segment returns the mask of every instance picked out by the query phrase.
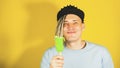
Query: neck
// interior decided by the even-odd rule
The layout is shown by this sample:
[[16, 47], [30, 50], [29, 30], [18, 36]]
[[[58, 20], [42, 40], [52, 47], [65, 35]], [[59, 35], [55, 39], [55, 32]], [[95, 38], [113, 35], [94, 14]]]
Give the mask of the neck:
[[70, 42], [66, 41], [66, 46], [71, 49], [76, 50], [78, 50], [84, 48], [85, 44], [85, 41], [83, 40], [76, 40], [78, 41], [74, 41]]

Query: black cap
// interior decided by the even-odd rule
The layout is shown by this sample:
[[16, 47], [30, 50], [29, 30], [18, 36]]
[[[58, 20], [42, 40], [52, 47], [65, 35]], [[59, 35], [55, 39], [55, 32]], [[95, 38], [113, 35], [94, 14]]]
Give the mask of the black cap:
[[65, 6], [64, 8], [60, 8], [62, 9], [58, 12], [57, 17], [57, 21], [63, 16], [69, 14], [74, 14], [80, 17], [83, 23], [84, 19], [84, 15], [85, 15], [83, 11], [82, 10], [77, 8], [77, 7], [71, 5], [67, 5], [69, 6]]

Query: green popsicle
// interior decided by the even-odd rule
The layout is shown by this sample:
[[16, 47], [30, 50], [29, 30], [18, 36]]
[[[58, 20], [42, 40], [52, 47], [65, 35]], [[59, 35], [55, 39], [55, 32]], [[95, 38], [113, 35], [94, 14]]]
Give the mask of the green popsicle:
[[63, 41], [64, 38], [63, 37], [55, 36], [55, 41], [56, 51], [59, 53], [57, 54], [61, 54], [64, 48]]

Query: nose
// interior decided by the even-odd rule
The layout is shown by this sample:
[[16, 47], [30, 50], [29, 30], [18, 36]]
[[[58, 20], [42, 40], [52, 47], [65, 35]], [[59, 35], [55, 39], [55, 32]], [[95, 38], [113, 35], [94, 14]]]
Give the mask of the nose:
[[71, 23], [69, 23], [68, 26], [69, 29], [71, 29], [75, 26]]

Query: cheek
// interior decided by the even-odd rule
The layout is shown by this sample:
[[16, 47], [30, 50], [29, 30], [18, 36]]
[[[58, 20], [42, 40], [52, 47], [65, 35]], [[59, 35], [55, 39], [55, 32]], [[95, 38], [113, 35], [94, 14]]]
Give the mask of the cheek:
[[63, 32], [67, 31], [67, 27], [63, 27]]
[[81, 34], [82, 32], [82, 28], [80, 27], [76, 27], [76, 30], [78, 34]]
[[66, 34], [67, 30], [67, 28], [63, 28], [63, 34]]
[[77, 26], [76, 29], [77, 31], [81, 31], [83, 29], [81, 27]]

